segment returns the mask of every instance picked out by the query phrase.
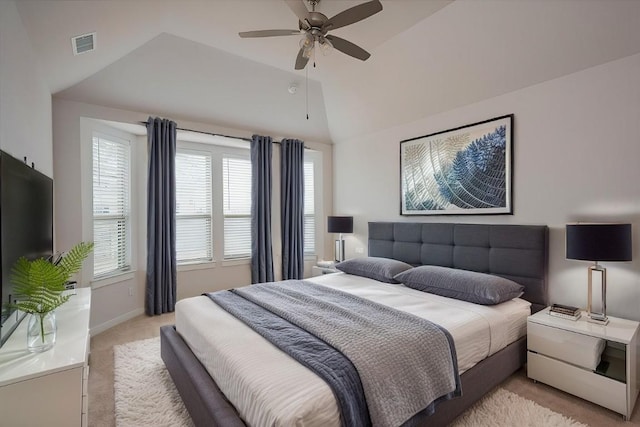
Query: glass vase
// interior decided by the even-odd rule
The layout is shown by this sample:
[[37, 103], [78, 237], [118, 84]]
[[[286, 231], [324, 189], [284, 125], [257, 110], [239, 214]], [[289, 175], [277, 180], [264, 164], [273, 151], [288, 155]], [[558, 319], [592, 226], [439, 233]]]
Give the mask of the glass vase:
[[27, 347], [28, 351], [33, 353], [46, 351], [54, 346], [56, 339], [57, 327], [55, 313], [56, 312], [52, 311], [45, 314], [34, 313], [29, 315], [27, 334]]

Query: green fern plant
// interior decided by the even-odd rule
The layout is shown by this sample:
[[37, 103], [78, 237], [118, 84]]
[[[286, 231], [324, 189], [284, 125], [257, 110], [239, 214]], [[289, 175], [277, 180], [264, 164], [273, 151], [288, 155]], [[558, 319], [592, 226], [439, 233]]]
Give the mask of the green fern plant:
[[42, 334], [42, 322], [46, 314], [54, 310], [69, 299], [71, 295], [62, 295], [65, 285], [71, 276], [79, 271], [83, 261], [93, 249], [94, 244], [90, 242], [81, 242], [75, 246], [68, 252], [55, 260], [49, 261], [41, 258], [31, 261], [22, 257], [13, 265], [11, 278], [14, 286], [14, 290], [17, 300], [12, 306], [26, 313], [39, 315]]

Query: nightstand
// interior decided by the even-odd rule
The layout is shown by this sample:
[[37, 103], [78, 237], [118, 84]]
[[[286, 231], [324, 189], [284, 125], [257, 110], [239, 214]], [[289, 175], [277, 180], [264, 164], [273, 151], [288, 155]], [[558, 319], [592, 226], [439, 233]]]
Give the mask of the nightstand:
[[319, 276], [327, 274], [337, 273], [339, 270], [332, 266], [330, 267], [325, 267], [317, 266], [317, 265], [312, 267], [312, 277]]
[[[529, 317], [527, 324], [527, 363], [528, 377], [562, 390], [622, 414], [626, 421], [630, 418], [639, 392], [640, 370], [638, 355], [640, 350], [638, 336], [639, 322], [611, 317], [608, 325], [604, 326], [588, 322], [586, 313], [582, 313], [582, 317], [575, 321], [550, 316], [548, 308]], [[596, 358], [602, 348], [601, 359]]]

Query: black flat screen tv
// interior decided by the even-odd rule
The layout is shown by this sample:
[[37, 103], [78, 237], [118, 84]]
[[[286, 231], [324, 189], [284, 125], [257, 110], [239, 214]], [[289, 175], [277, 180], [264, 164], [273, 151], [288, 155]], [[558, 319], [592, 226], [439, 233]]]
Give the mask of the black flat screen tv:
[[0, 347], [22, 320], [23, 314], [8, 307], [7, 303], [15, 301], [13, 286], [11, 282], [11, 270], [17, 259], [23, 256], [30, 260], [52, 256], [53, 250], [53, 180], [40, 172], [0, 150], [0, 248], [1, 290]]

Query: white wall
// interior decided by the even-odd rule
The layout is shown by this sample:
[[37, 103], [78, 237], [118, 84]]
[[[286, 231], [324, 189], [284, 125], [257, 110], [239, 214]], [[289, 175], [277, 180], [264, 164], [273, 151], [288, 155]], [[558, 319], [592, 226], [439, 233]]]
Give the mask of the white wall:
[[[547, 224], [550, 228], [550, 264], [549, 287], [551, 301], [586, 307], [587, 268], [590, 263], [564, 260], [564, 226], [569, 221], [623, 221], [633, 223], [634, 261], [626, 263], [602, 263], [608, 270], [608, 314], [640, 320], [640, 54], [628, 57], [474, 104], [367, 135], [337, 142], [334, 148], [334, 208], [342, 214], [354, 214], [354, 234], [347, 240], [348, 256], [355, 256], [356, 248], [364, 248], [366, 254], [367, 222], [373, 220], [529, 224]], [[399, 216], [399, 141], [456, 127], [514, 112], [514, 216], [468, 216], [404, 217]]]
[[[129, 123], [137, 123], [148, 119], [149, 114], [117, 109], [77, 102], [53, 97], [53, 141], [54, 170], [56, 178], [56, 220], [55, 227], [59, 249], [64, 250], [83, 240], [91, 240], [91, 226], [83, 216], [83, 205], [91, 196], [86, 178], [91, 167], [85, 155], [90, 149], [92, 119]], [[121, 281], [94, 288], [92, 295], [92, 333], [96, 333], [143, 312], [146, 257], [146, 188], [147, 160], [146, 137], [138, 137], [134, 143], [133, 152], [136, 157], [137, 199], [134, 203], [138, 220], [133, 234], [137, 236], [136, 265], [134, 273], [123, 277]], [[180, 267], [178, 274], [178, 299], [198, 295], [204, 292], [245, 285], [251, 282], [249, 261], [218, 261], [214, 267], [189, 269]], [[332, 211], [331, 195], [332, 183], [332, 149], [330, 145], [305, 141], [306, 146], [323, 153], [323, 218]], [[276, 148], [273, 153], [274, 167], [273, 247], [275, 270], [279, 275], [280, 267], [280, 243], [278, 159], [279, 153]], [[180, 127], [207, 132], [212, 132], [249, 138], [252, 132], [174, 118]], [[329, 237], [323, 228], [320, 235], [327, 236], [320, 247], [333, 248], [327, 242]], [[313, 262], [309, 261], [304, 269], [310, 272]]]
[[0, 1], [0, 148], [18, 159], [22, 159], [26, 156], [29, 164], [35, 163], [35, 168], [51, 177], [53, 173], [51, 121], [51, 97], [50, 92], [40, 72], [40, 68], [29, 39], [14, 1]]

